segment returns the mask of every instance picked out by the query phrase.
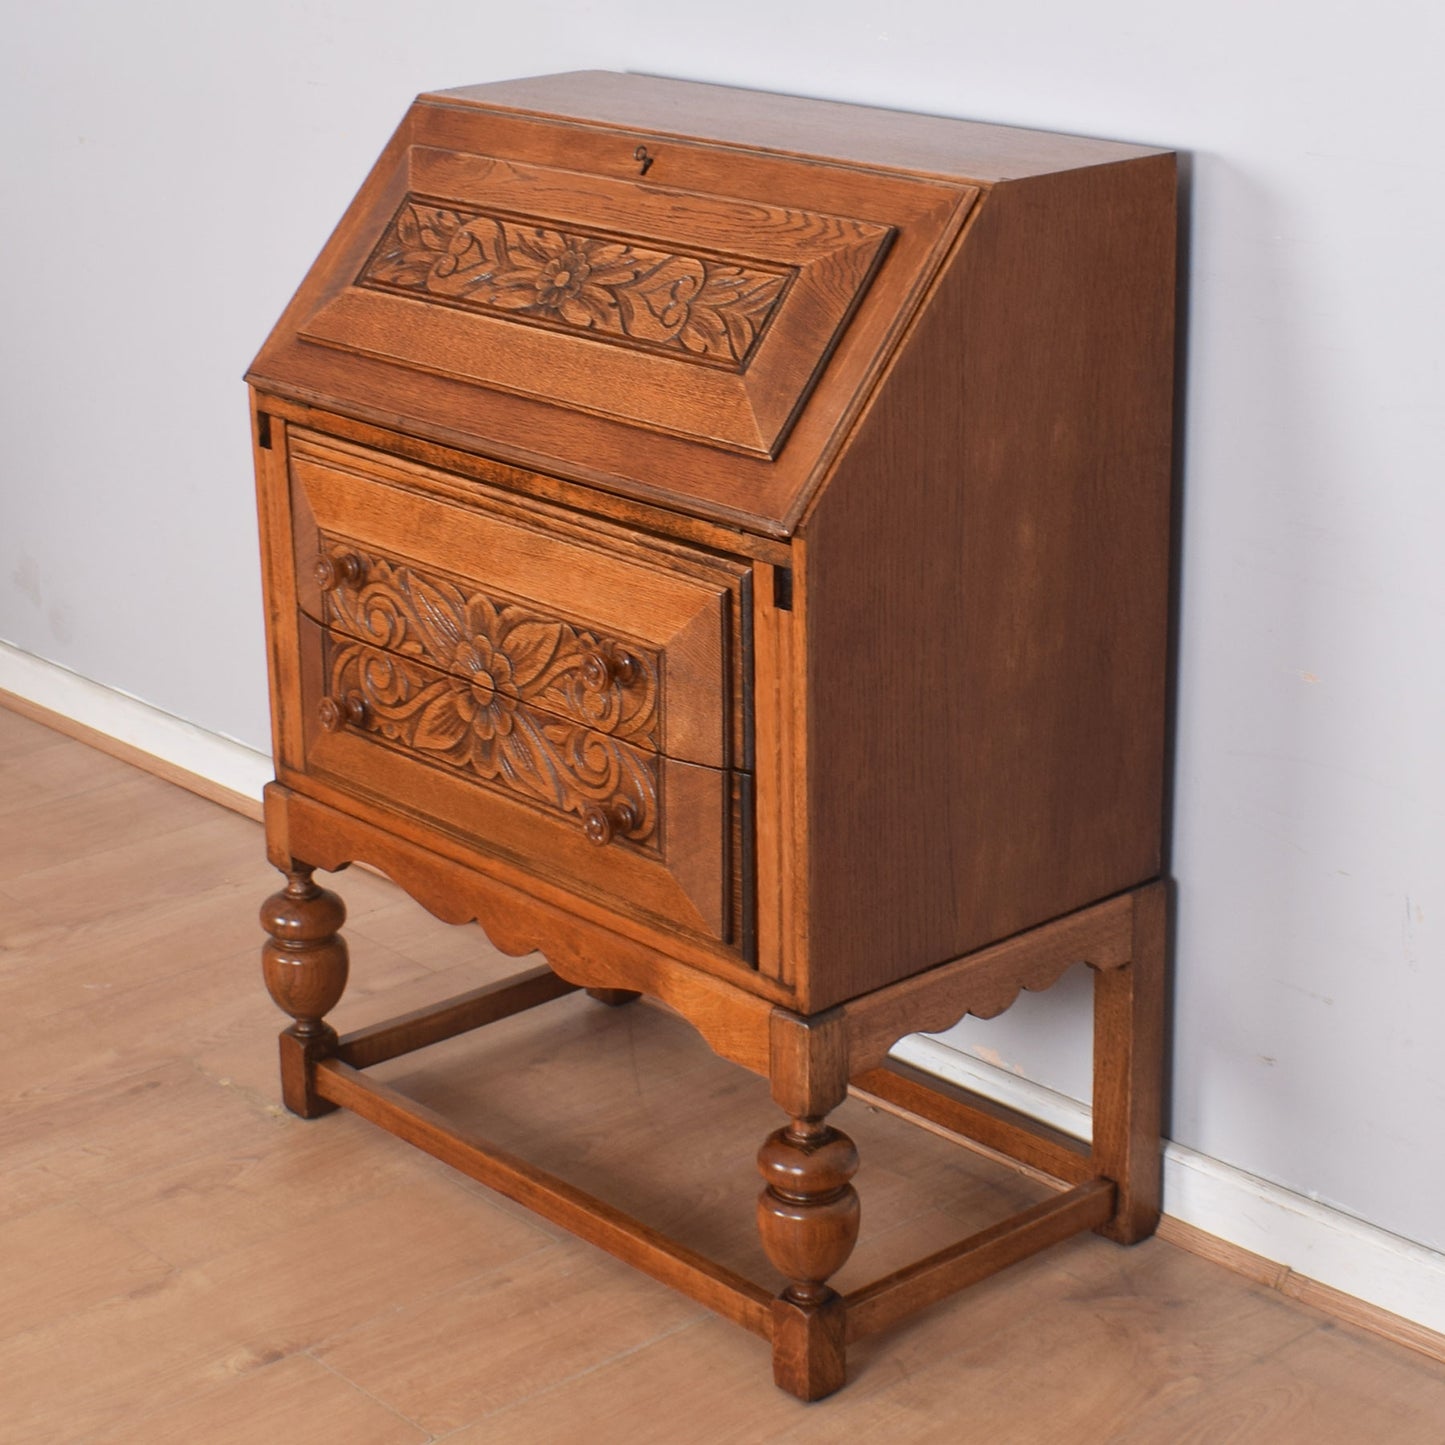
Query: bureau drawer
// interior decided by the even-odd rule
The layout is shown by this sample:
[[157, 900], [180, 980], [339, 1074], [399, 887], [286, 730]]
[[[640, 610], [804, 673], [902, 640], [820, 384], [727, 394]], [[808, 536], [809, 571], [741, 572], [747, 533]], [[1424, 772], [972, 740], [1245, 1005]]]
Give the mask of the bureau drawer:
[[298, 618], [301, 772], [433, 828], [439, 827], [470, 847], [520, 863], [540, 876], [598, 894], [717, 942], [738, 945], [742, 841], [751, 827], [742, 810], [741, 776], [650, 752], [584, 726], [532, 710], [479, 678], [466, 679], [318, 626], [305, 616]]
[[286, 472], [296, 668], [283, 682], [282, 770], [291, 786], [345, 794], [382, 824], [505, 860], [540, 878], [751, 957], [751, 778], [748, 772], [745, 635], [750, 573], [746, 565], [678, 544], [645, 538], [499, 492], [483, 483], [300, 428], [289, 428]]
[[[477, 695], [494, 694], [498, 704], [540, 722], [545, 719], [590, 730], [652, 752], [661, 751], [661, 653], [604, 629], [554, 616], [460, 577], [385, 554], [345, 537], [321, 533], [312, 572], [321, 593], [318, 621], [337, 633], [460, 679]], [[685, 733], [672, 741], [685, 750], [700, 740]], [[696, 746], [713, 765], [723, 761], [709, 746]]]
[[742, 733], [733, 641], [733, 595], [741, 569], [703, 559], [689, 571], [666, 565], [641, 545], [598, 545], [558, 520], [511, 511], [481, 495], [464, 505], [416, 490], [436, 475], [358, 448], [339, 448], [301, 434], [293, 442], [290, 468], [297, 603], [303, 613], [319, 624], [459, 676], [486, 672], [526, 706], [686, 762], [721, 768], [735, 762], [735, 743]]
[[660, 847], [659, 777], [666, 758], [592, 728], [528, 706], [507, 683], [496, 663], [468, 674], [444, 673], [423, 663], [307, 623], [302, 624], [304, 666], [318, 678], [315, 709], [308, 708], [308, 754], [317, 755], [321, 734], [351, 731], [414, 761], [430, 764], [578, 825], [593, 843], [606, 844], [617, 838], [656, 854]]

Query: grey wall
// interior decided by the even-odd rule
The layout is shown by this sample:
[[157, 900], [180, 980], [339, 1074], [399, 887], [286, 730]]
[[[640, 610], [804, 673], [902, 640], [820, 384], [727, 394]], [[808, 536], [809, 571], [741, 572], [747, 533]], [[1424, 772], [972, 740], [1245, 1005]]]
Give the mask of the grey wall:
[[[1445, 1245], [1441, 933], [1445, 904], [1444, 682], [1442, 311], [1442, 12], [1408, 0], [1324, 9], [1301, 0], [1179, 8], [1132, 0], [1024, 0], [985, 7], [938, 3], [685, 6], [649, 0], [495, 7], [460, 3], [65, 3], [12, 7], [0, 61], [5, 219], [0, 234], [0, 638], [219, 733], [262, 747], [268, 738], [242, 370], [415, 91], [515, 74], [594, 66], [642, 70], [1175, 145], [1192, 153], [1192, 281], [1175, 867], [1180, 882], [1173, 1133], [1180, 1142], [1438, 1248]], [[964, 1041], [1065, 1090], [1080, 1092], [1088, 1058], [1081, 991], [1066, 986], [987, 1026], [968, 1026]]]

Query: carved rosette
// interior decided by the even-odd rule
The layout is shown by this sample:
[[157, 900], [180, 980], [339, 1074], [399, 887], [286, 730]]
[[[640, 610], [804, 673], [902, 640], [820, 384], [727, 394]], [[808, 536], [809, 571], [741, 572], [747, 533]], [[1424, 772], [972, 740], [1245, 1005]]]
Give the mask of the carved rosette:
[[510, 218], [407, 195], [356, 281], [360, 286], [426, 296], [471, 309], [628, 343], [742, 371], [787, 288], [792, 273], [750, 261], [724, 260], [663, 252], [636, 241], [600, 237], [558, 228], [545, 221]]
[[479, 638], [470, 647], [471, 667], [454, 674], [440, 673], [422, 663], [327, 633], [324, 660], [330, 695], [356, 705], [362, 730], [418, 760], [455, 769], [485, 783], [586, 823], [600, 809], [615, 817], [618, 802], [630, 805], [632, 826], [620, 835], [633, 844], [657, 846], [657, 757], [577, 723], [534, 710], [525, 703], [507, 657]]
[[[505, 732], [509, 715], [522, 704], [649, 751], [658, 751], [659, 671], [657, 657], [618, 639], [542, 615], [518, 603], [496, 599], [478, 589], [435, 574], [424, 575], [408, 564], [358, 551], [352, 543], [327, 538], [323, 545], [356, 561], [358, 582], [323, 592], [324, 623], [401, 657], [418, 659], [465, 680], [476, 707], [479, 727]], [[613, 665], [621, 658], [631, 664], [625, 669]]]

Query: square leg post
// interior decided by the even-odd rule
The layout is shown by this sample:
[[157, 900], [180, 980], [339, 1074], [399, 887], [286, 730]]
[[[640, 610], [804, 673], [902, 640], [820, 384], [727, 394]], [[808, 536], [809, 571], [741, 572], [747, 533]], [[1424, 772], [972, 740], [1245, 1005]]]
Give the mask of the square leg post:
[[1096, 1232], [1121, 1244], [1133, 1244], [1153, 1234], [1160, 1216], [1162, 1172], [1162, 1085], [1167, 904], [1165, 883], [1155, 882], [1134, 892], [1130, 960], [1125, 966], [1094, 970], [1093, 1164], [1097, 1173], [1117, 1184], [1116, 1214]]

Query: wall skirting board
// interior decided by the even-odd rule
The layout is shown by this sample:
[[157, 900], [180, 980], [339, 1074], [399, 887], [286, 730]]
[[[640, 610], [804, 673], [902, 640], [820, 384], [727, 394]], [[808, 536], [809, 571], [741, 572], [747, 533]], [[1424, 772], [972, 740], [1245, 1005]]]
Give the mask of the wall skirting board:
[[[1171, 1141], [1165, 1149], [1163, 1237], [1325, 1310], [1445, 1361], [1445, 1256]], [[166, 713], [142, 701], [0, 642], [0, 701], [250, 816], [259, 817], [261, 789], [273, 774], [270, 756]], [[901, 1060], [1081, 1138], [1090, 1136], [1089, 1107], [923, 1035], [898, 1044], [893, 1053]]]
[[132, 696], [98, 683], [0, 640], [0, 702], [200, 794], [259, 819], [262, 787], [274, 776], [271, 756], [178, 718]]
[[[1445, 1360], [1445, 1255], [1173, 1142], [1168, 1142], [1164, 1158], [1164, 1220], [1159, 1234], [1197, 1253], [1203, 1253], [1320, 1308]], [[892, 1050], [898, 1059], [1015, 1109], [1083, 1140], [1091, 1135], [1090, 1107], [925, 1036], [912, 1036]], [[1399, 1316], [1398, 1328], [1379, 1314]], [[1351, 1308], [1355, 1300], [1371, 1309]], [[1201, 1235], [1224, 1244], [1222, 1250]]]

